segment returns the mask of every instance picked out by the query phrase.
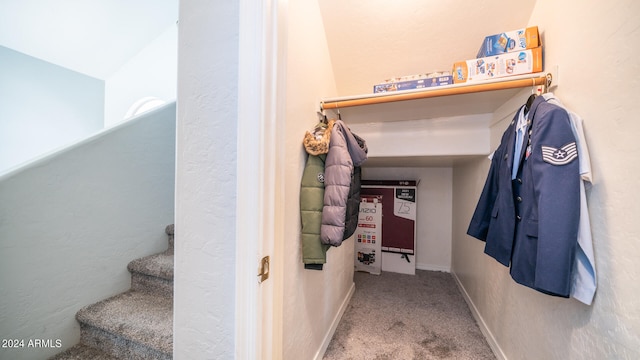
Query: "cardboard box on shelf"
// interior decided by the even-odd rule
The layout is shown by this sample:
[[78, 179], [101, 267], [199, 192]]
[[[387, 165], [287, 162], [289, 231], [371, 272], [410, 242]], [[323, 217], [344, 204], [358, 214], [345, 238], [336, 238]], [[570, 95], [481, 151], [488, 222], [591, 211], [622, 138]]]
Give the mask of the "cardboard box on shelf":
[[537, 26], [536, 26], [510, 31], [485, 37], [485, 38], [475, 58], [480, 58], [497, 55], [510, 52], [515, 52], [528, 49], [536, 48], [541, 46], [540, 38]]
[[454, 63], [453, 69], [454, 79], [454, 83], [459, 83], [479, 81], [516, 75], [540, 72], [542, 71], [542, 46], [537, 48], [508, 53], [476, 59], [467, 60]]
[[373, 90], [374, 93], [408, 90], [426, 88], [453, 84], [453, 76], [448, 72], [441, 72], [437, 73], [406, 76], [404, 77], [389, 79], [380, 84], [374, 85]]

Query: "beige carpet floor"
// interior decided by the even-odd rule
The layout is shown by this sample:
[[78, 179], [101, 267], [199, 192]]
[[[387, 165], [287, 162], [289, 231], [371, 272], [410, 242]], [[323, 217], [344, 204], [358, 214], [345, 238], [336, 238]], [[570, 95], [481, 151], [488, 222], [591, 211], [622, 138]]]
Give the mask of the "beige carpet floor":
[[360, 272], [355, 273], [356, 290], [324, 356], [324, 360], [350, 360], [471, 359], [496, 359], [473, 317], [453, 278], [449, 273], [417, 270], [416, 275], [409, 275], [385, 272], [378, 276]]

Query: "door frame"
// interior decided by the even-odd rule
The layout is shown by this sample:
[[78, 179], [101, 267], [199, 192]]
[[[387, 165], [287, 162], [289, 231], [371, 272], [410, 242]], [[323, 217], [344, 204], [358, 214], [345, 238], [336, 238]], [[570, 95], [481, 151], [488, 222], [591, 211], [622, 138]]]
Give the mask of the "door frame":
[[[239, 5], [239, 31], [237, 156], [236, 227], [235, 359], [280, 359], [282, 355], [283, 332], [282, 327], [283, 290], [282, 255], [282, 210], [278, 208], [284, 193], [281, 187], [284, 167], [284, 105], [282, 100], [285, 88], [284, 67], [286, 35], [286, 0], [240, 0]], [[263, 256], [270, 256], [269, 279], [259, 284], [257, 275], [260, 261]]]

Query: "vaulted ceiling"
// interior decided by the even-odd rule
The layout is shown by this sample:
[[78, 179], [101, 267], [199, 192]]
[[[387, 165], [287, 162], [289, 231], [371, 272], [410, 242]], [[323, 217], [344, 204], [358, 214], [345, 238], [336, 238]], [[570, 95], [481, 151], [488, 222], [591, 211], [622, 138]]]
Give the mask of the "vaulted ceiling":
[[[371, 92], [372, 85], [390, 77], [450, 70], [453, 62], [474, 57], [484, 36], [526, 26], [536, 0], [505, 1], [501, 0], [318, 0], [324, 23], [331, 58], [339, 94], [346, 95]], [[1, 0], [0, 5], [0, 45], [100, 79], [106, 79], [146, 45], [178, 20], [178, 0]]]
[[0, 45], [55, 64], [100, 79], [106, 79], [153, 40], [159, 36], [178, 20], [178, 0], [1, 0], [0, 5]]

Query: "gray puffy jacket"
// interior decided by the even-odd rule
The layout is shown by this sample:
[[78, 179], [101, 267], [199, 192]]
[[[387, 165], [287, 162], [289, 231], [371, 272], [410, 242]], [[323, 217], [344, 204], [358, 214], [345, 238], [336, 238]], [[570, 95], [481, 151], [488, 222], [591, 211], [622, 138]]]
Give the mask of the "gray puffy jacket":
[[336, 246], [342, 245], [344, 232], [348, 198], [355, 166], [361, 166], [367, 158], [367, 152], [366, 143], [361, 138], [357, 138], [341, 120], [336, 120], [332, 129], [329, 148], [325, 164], [325, 182], [324, 205], [322, 214], [321, 243]]

